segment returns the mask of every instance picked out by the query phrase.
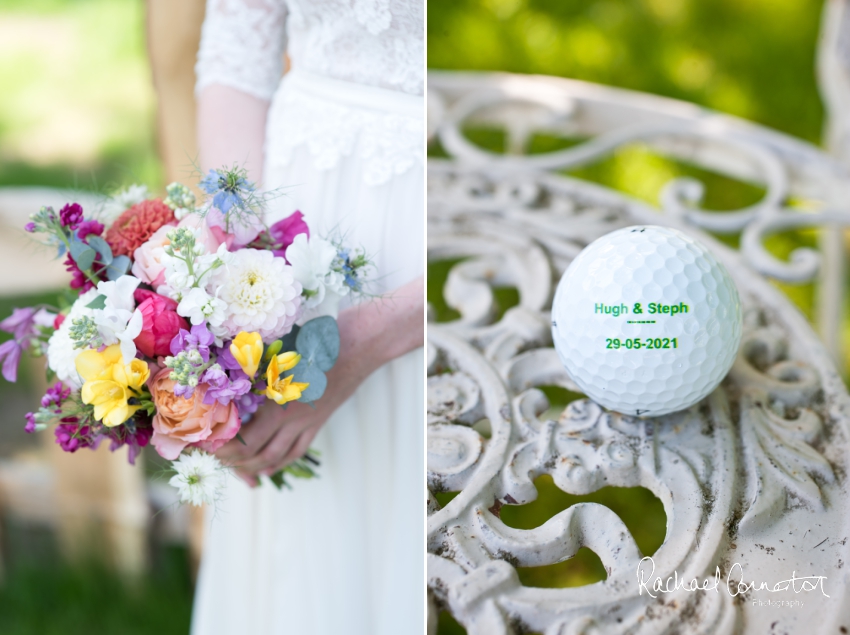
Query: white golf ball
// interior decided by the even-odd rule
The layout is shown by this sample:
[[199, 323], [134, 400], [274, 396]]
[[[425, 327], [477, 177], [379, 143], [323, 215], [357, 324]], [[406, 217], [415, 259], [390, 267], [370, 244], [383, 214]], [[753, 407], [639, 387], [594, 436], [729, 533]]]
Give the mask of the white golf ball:
[[739, 294], [727, 270], [703, 245], [678, 230], [658, 226], [635, 226], [613, 231], [590, 244], [572, 261], [557, 287], [552, 310], [552, 332], [555, 349], [571, 377], [587, 396], [610, 410], [643, 417], [675, 412], [693, 405], [714, 390], [732, 366], [741, 340], [742, 318]]

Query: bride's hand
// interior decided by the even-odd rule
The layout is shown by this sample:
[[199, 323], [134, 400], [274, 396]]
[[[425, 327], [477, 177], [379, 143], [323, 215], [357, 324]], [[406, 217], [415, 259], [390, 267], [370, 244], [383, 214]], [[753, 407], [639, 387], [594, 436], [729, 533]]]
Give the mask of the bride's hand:
[[291, 402], [285, 410], [274, 402], [266, 401], [251, 420], [239, 432], [245, 444], [234, 438], [215, 454], [226, 464], [233, 466], [237, 474], [250, 485], [256, 485], [258, 475], [270, 475], [305, 454], [315, 436], [334, 411], [352, 395], [360, 384], [376, 369], [385, 363], [422, 345], [424, 340], [424, 280], [420, 277], [389, 295], [342, 311], [338, 318], [341, 345], [338, 361], [328, 374], [328, 385], [324, 396], [315, 403], [315, 408], [303, 403]]
[[250, 485], [256, 485], [258, 475], [271, 475], [286, 465], [305, 454], [315, 436], [333, 412], [351, 395], [366, 376], [355, 360], [345, 360], [341, 358], [328, 374], [328, 387], [324, 396], [315, 403], [315, 409], [306, 403], [290, 402], [286, 409], [270, 400], [265, 401], [251, 420], [239, 431], [245, 445], [234, 439], [220, 449], [217, 455], [224, 463], [233, 466], [237, 475]]

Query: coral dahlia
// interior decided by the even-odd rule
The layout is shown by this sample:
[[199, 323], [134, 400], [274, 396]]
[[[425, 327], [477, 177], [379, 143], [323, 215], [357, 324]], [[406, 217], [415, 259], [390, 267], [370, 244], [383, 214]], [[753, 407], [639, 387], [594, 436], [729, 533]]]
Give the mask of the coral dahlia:
[[134, 205], [120, 215], [106, 233], [105, 238], [115, 254], [120, 255], [132, 256], [135, 250], [147, 241], [161, 227], [168, 224], [177, 224], [173, 211], [157, 198], [140, 202]]

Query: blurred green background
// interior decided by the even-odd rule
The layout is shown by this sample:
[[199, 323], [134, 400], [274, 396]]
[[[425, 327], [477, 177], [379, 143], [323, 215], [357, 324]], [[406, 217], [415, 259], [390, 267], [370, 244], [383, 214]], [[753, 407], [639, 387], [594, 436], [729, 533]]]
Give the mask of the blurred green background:
[[[802, 0], [428, 0], [428, 65], [429, 69], [499, 71], [563, 76], [672, 97], [743, 117], [819, 145], [824, 114], [816, 85], [815, 58], [822, 1]], [[671, 179], [682, 176], [697, 177], [706, 184], [705, 208], [721, 211], [739, 208], [757, 201], [764, 191], [758, 186], [729, 179], [659, 155], [643, 144], [630, 144], [598, 162], [568, 173], [603, 184], [656, 206], [661, 189]], [[530, 505], [502, 508], [502, 517], [511, 527], [534, 528], [574, 503], [593, 501], [608, 505], [622, 517], [646, 555], [653, 553], [664, 540], [666, 520], [660, 501], [645, 489], [623, 490], [607, 488], [588, 496], [574, 496], [560, 491], [547, 476], [537, 480], [539, 499]], [[520, 578], [526, 586], [571, 587], [603, 580], [606, 576], [597, 556], [583, 548], [575, 558], [555, 565], [519, 570]], [[428, 299], [439, 322], [454, 319], [459, 315], [442, 299], [442, 289], [453, 262], [429, 262]], [[766, 247], [783, 259], [797, 246], [817, 244], [815, 231], [798, 231], [771, 237]], [[464, 129], [469, 140], [493, 151], [505, 150], [504, 131], [480, 126]], [[813, 316], [814, 285], [778, 285], [810, 320]], [[531, 139], [527, 152], [536, 153], [567, 147], [580, 140], [537, 135]], [[582, 396], [544, 386], [552, 406], [551, 415], [555, 418], [569, 401]], [[494, 289], [500, 313], [518, 302], [515, 288]], [[440, 618], [441, 634], [464, 632], [446, 612]], [[432, 157], [446, 156], [437, 141], [428, 148]], [[436, 495], [443, 505], [456, 495], [449, 492]], [[720, 237], [734, 247], [738, 237]], [[850, 321], [846, 323], [845, 339], [850, 335]]]
[[144, 30], [145, 8], [143, 0], [4, 0], [0, 5], [0, 74], [0, 186], [40, 185], [102, 191], [137, 181], [155, 188], [161, 185], [161, 167], [155, 150], [153, 121], [154, 93], [148, 68]]
[[[0, 186], [42, 186], [106, 192], [133, 182], [144, 183], [156, 192], [162, 186], [162, 167], [156, 152], [154, 122], [155, 99], [145, 45], [145, 3], [141, 0], [2, 0], [0, 6]], [[73, 564], [63, 562], [51, 529], [21, 521], [0, 507], [0, 634], [5, 635], [185, 635], [189, 630], [193, 584], [185, 547], [152, 543], [148, 574], [130, 582], [117, 575], [93, 552], [90, 560]], [[26, 364], [16, 386], [0, 380], [0, 397], [5, 410], [0, 425], [0, 460], [39, 447], [37, 436], [23, 434], [23, 416], [39, 399]], [[53, 299], [52, 295], [0, 298], [0, 318], [8, 315], [12, 307]]]

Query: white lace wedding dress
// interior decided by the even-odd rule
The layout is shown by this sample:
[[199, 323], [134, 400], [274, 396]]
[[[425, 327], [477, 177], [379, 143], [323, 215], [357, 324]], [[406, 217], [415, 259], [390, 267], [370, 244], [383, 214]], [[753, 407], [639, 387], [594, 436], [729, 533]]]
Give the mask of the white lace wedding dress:
[[[362, 244], [377, 264], [378, 293], [389, 291], [422, 274], [424, 231], [424, 8], [421, 0], [209, 0], [197, 66], [198, 90], [210, 84], [222, 84], [271, 101], [266, 134], [264, 186], [289, 188], [275, 201], [271, 222], [299, 208], [314, 232], [343, 231], [353, 244]], [[424, 629], [424, 512], [422, 503], [423, 445], [423, 354], [421, 348], [377, 370], [330, 419], [312, 444], [322, 452], [321, 478], [294, 482], [294, 490], [278, 492], [268, 483], [253, 491], [234, 478], [215, 516], [210, 519], [196, 597], [192, 628], [193, 635], [342, 634], [356, 635], [415, 634]], [[281, 79], [284, 52], [288, 53], [292, 70]]]

